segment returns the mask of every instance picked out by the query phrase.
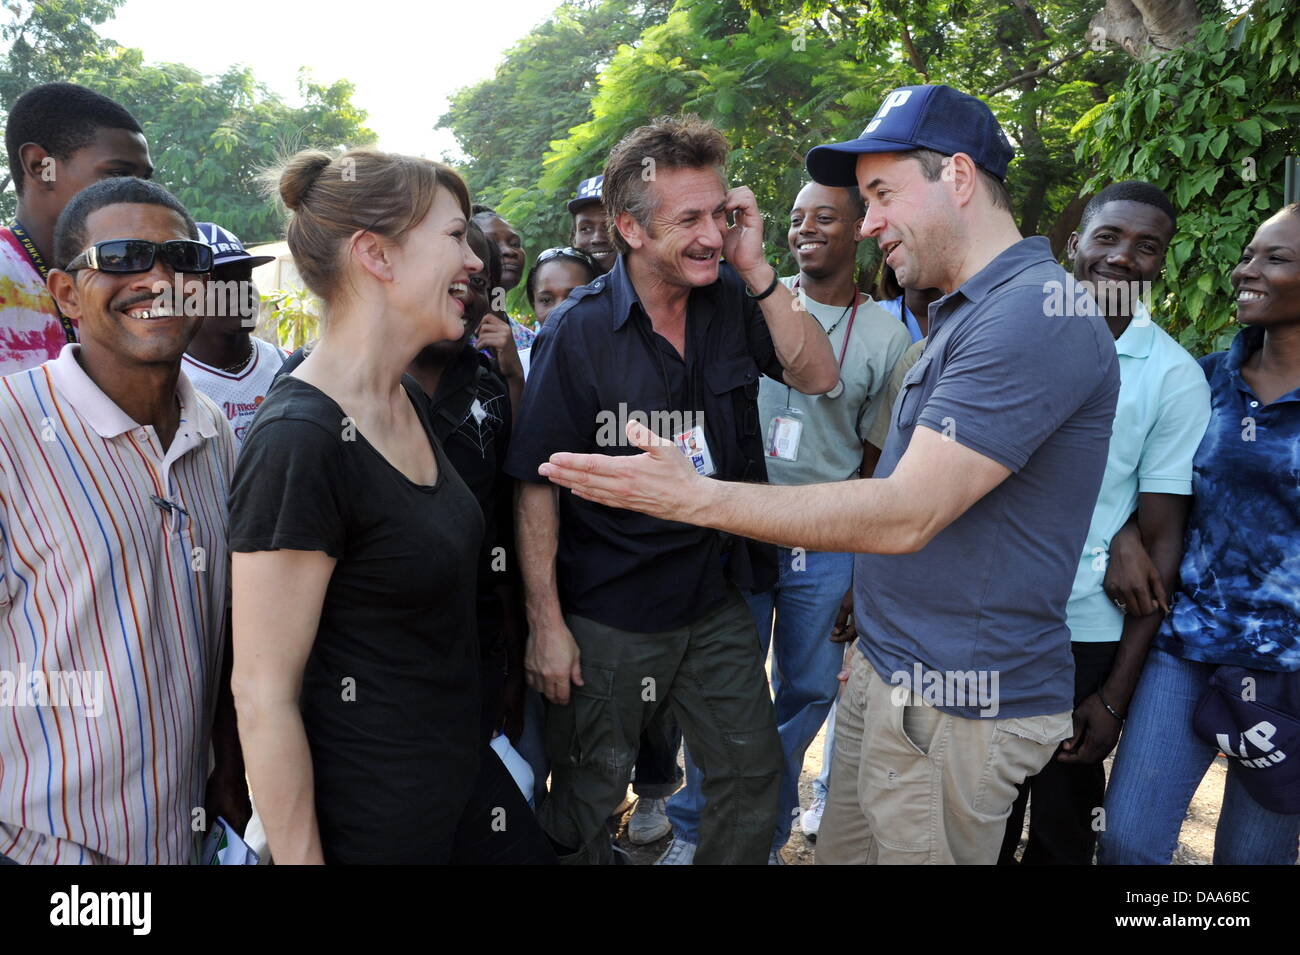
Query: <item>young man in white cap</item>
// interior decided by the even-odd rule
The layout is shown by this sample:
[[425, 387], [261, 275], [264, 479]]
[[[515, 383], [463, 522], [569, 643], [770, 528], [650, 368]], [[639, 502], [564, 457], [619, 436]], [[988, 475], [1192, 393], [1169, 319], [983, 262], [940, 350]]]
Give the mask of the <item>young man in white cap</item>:
[[814, 148], [805, 160], [815, 182], [856, 187], [868, 205], [862, 233], [876, 238], [903, 288], [939, 288], [944, 296], [930, 306], [927, 346], [904, 380], [874, 478], [798, 487], [722, 482], [703, 476], [638, 422], [628, 423], [627, 436], [648, 453], [632, 457], [558, 453], [538, 473], [588, 501], [810, 550], [855, 551], [854, 608], [859, 639], [837, 716], [835, 756], [816, 857], [819, 863], [994, 863], [1019, 783], [1039, 770], [1072, 732], [1073, 667], [1065, 608], [1105, 468], [1119, 382], [1115, 342], [1102, 318], [1054, 312], [1051, 291], [1067, 280], [1044, 237], [1021, 238], [1003, 182], [1013, 152], [987, 104], [944, 85], [894, 89], [857, 140]]
[[224, 412], [235, 435], [237, 448], [286, 357], [278, 347], [252, 335], [260, 309], [259, 292], [252, 279], [252, 269], [273, 260], [273, 256], [251, 256], [237, 236], [215, 223], [203, 222], [198, 224], [203, 241], [212, 247], [214, 264], [203, 319], [182, 360], [181, 367], [196, 388], [213, 400]]
[[573, 199], [569, 200], [567, 207], [572, 217], [572, 246], [590, 255], [603, 275], [612, 268], [617, 258], [617, 253], [608, 235], [606, 210], [603, 201], [603, 175], [598, 175], [581, 181]]

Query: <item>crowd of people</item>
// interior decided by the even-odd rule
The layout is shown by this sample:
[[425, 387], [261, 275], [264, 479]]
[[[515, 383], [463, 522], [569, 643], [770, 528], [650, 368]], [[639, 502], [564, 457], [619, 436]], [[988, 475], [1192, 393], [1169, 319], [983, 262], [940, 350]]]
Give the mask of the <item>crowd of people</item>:
[[[986, 103], [943, 84], [894, 89], [855, 140], [813, 146], [789, 208], [762, 210], [748, 187], [727, 182], [727, 138], [697, 116], [661, 117], [626, 134], [568, 202], [570, 245], [540, 251], [442, 163], [369, 149], [299, 152], [267, 174], [298, 275], [324, 307], [318, 339], [290, 354], [259, 335], [258, 257], [221, 223], [199, 222], [153, 175], [149, 142], [129, 111], [86, 87], [57, 82], [28, 90], [9, 113], [5, 144], [19, 205], [0, 252], [0, 864], [192, 863], [217, 820], [276, 863], [620, 863], [619, 817], [632, 844], [666, 843], [659, 864], [778, 864], [794, 831], [815, 842], [817, 863], [1169, 864], [1192, 796], [1220, 752], [1228, 758], [1214, 862], [1294, 865], [1300, 836], [1300, 204], [1263, 217], [1231, 275], [1240, 327], [1227, 350], [1195, 359], [1164, 329], [1150, 292], [1178, 230], [1179, 210], [1153, 183], [1117, 181], [1091, 197], [1059, 263], [1046, 237], [1019, 234], [1005, 181], [1015, 151]], [[764, 240], [764, 215], [786, 221], [794, 274], [780, 275]], [[824, 768], [801, 805], [805, 753], [825, 726]], [[532, 317], [508, 314], [505, 294], [522, 283]], [[879, 276], [860, 272], [865, 241], [884, 256]]]

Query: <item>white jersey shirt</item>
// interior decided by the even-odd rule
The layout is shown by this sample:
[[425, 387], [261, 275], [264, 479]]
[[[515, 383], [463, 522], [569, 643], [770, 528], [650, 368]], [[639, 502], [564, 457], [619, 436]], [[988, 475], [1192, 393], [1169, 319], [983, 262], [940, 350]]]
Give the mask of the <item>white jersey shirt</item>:
[[195, 388], [215, 402], [225, 415], [234, 433], [237, 451], [242, 445], [242, 440], [258, 408], [269, 391], [276, 374], [286, 359], [285, 353], [275, 346], [257, 337], [251, 337], [254, 348], [252, 357], [243, 369], [234, 373], [226, 372], [198, 361], [188, 354], [182, 357], [182, 368]]

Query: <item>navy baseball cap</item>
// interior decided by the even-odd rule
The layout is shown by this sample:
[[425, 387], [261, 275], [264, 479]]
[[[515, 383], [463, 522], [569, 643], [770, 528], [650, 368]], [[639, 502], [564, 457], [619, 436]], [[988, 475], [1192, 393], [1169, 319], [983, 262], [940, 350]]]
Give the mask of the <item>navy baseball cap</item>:
[[603, 174], [580, 181], [575, 197], [569, 201], [567, 205], [568, 211], [572, 214], [585, 205], [602, 201]]
[[217, 268], [237, 263], [254, 267], [274, 261], [275, 256], [253, 256], [247, 252], [238, 237], [228, 230], [212, 222], [201, 222], [197, 224], [202, 240], [213, 249], [213, 267]]
[[945, 85], [902, 86], [889, 93], [875, 115], [856, 140], [813, 147], [806, 156], [806, 167], [813, 180], [824, 185], [853, 187], [857, 185], [855, 170], [858, 155], [928, 149], [947, 155], [966, 152], [978, 166], [1004, 181], [1013, 150], [989, 106], [979, 99]]
[[[1193, 728], [1201, 739], [1219, 748], [1229, 760], [1237, 764], [1237, 778], [1255, 801], [1270, 812], [1288, 815], [1300, 813], [1300, 718], [1300, 682], [1296, 673], [1256, 671], [1236, 666], [1222, 665], [1215, 671], [1194, 712]], [[1251, 699], [1244, 698], [1243, 690], [1248, 677], [1256, 689]]]

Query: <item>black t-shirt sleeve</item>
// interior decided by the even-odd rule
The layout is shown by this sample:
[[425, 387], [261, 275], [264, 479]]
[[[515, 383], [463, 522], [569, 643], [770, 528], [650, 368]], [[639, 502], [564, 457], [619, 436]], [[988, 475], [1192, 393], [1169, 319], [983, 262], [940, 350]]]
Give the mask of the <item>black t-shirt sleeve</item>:
[[232, 552], [252, 552], [285, 549], [324, 552], [335, 559], [344, 556], [347, 490], [340, 435], [332, 434], [321, 423], [284, 416], [263, 422], [252, 430], [242, 448], [231, 487], [229, 547]]

